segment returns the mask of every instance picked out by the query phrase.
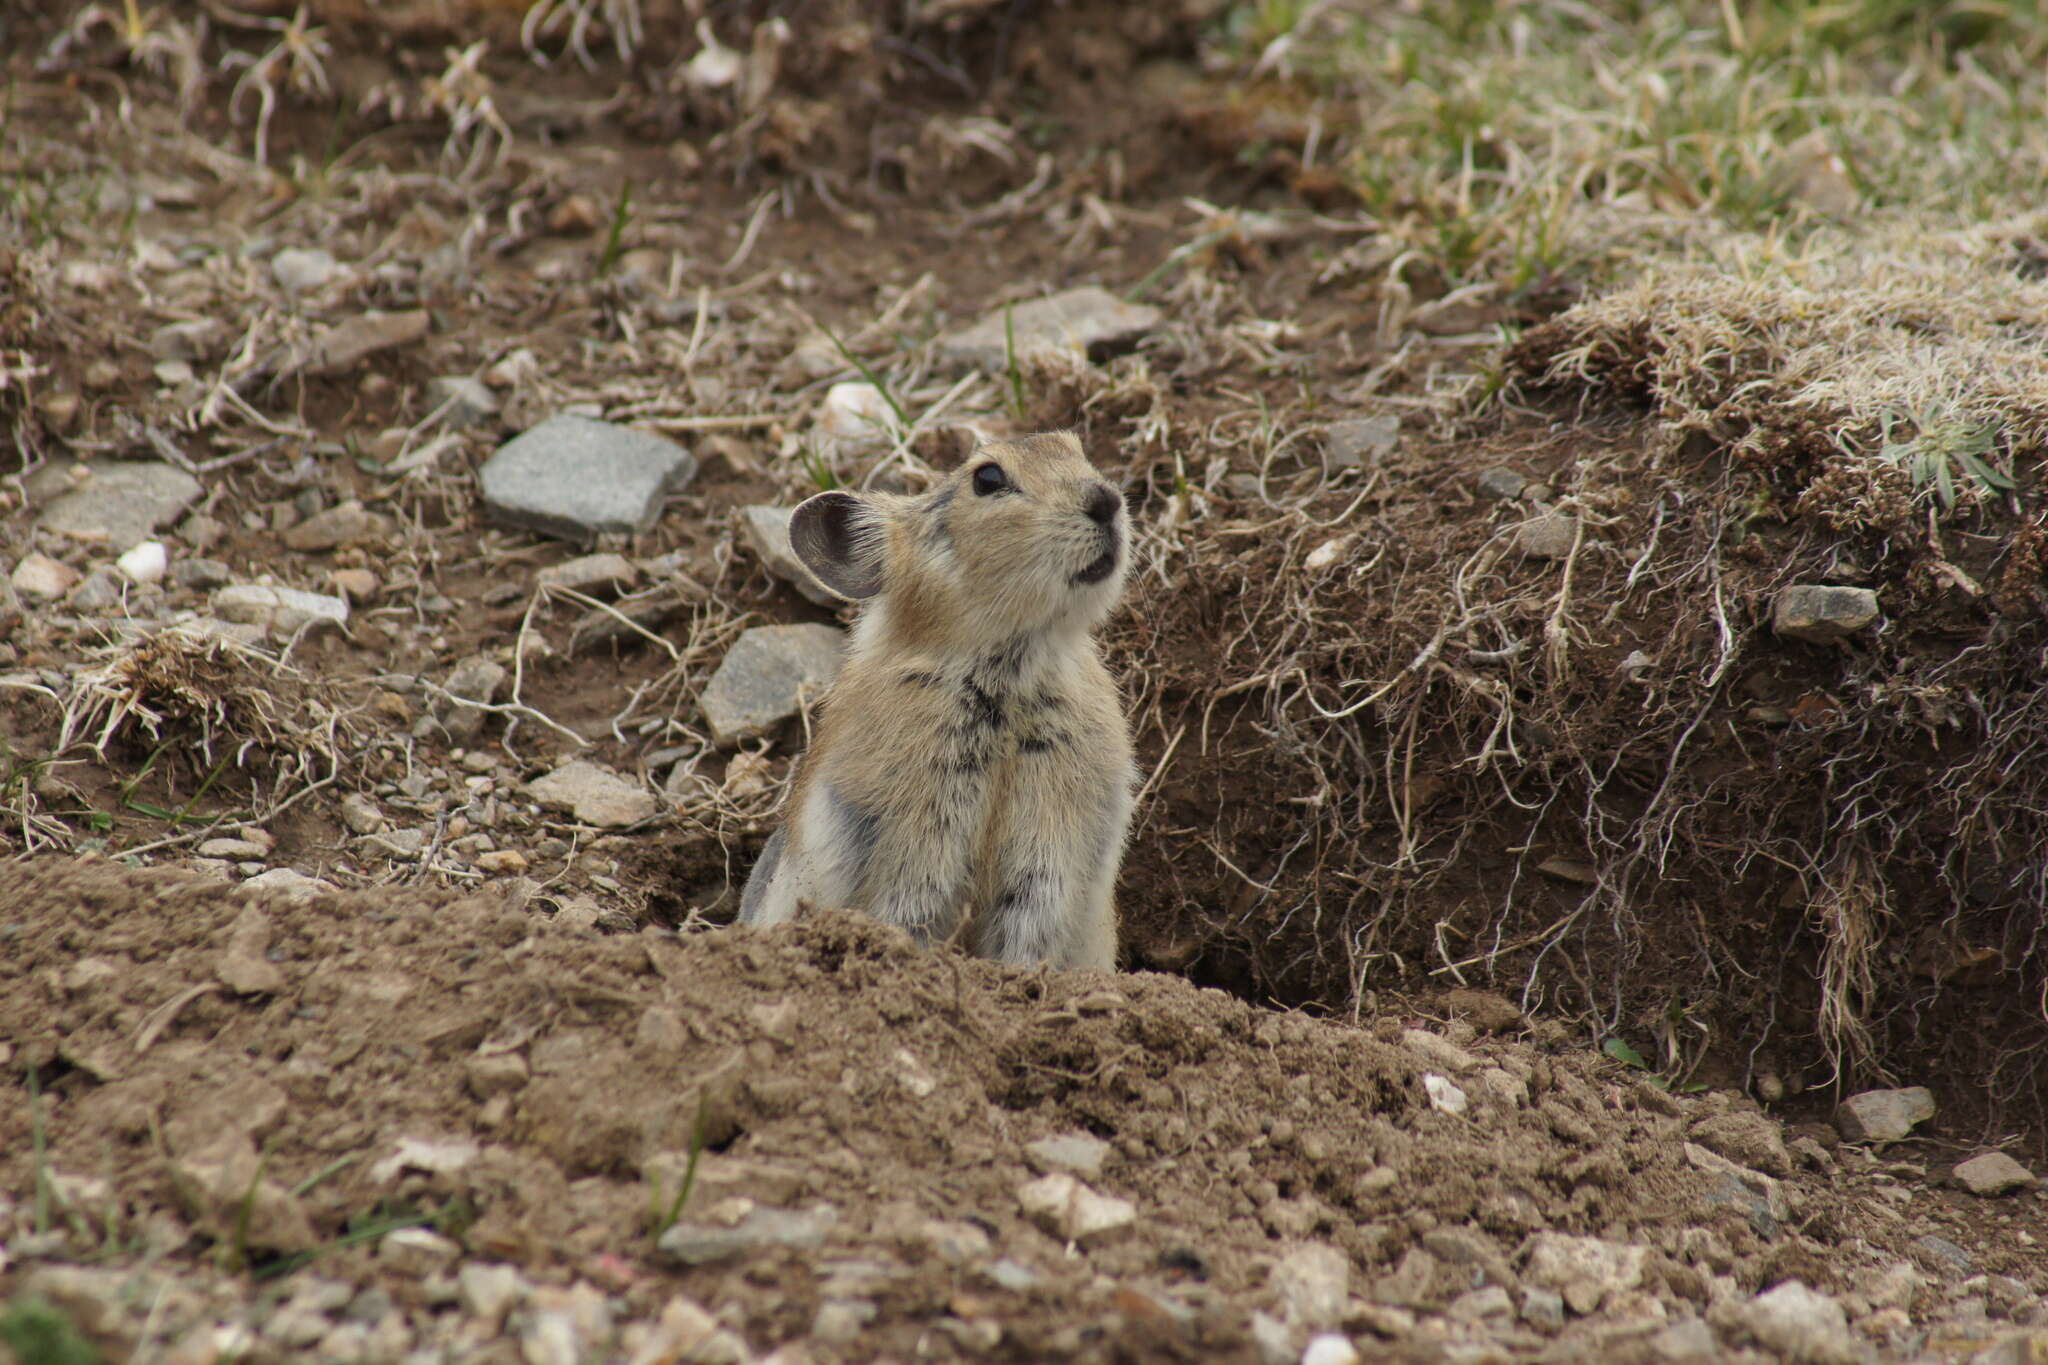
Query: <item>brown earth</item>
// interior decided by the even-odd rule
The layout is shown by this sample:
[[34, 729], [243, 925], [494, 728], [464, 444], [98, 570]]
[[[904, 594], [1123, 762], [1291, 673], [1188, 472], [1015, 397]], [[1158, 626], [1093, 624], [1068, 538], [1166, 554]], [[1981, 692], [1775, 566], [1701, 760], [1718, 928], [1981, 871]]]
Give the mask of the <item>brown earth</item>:
[[[1653, 1359], [1646, 1340], [1669, 1321], [1790, 1277], [1853, 1295], [1899, 1263], [1927, 1263], [1896, 1306], [1923, 1312], [1992, 1286], [1982, 1341], [2048, 1284], [2019, 1236], [2048, 1232], [2039, 1197], [2005, 1213], [1929, 1178], [1940, 1143], [1908, 1143], [1876, 1161], [1820, 1132], [1786, 1151], [1775, 1124], [1728, 1096], [1674, 1097], [1581, 1048], [1536, 1042], [1498, 996], [1463, 1002], [1495, 1028], [1386, 1015], [1363, 1028], [1262, 1010], [1167, 975], [1027, 972], [925, 951], [857, 917], [828, 916], [770, 933], [566, 930], [509, 887], [463, 896], [425, 889], [297, 898], [225, 888], [185, 873], [41, 861], [9, 895], [0, 1021], [14, 1071], [37, 1076], [44, 1157], [35, 1156], [30, 1104], [0, 1113], [12, 1245], [25, 1243], [39, 1160], [55, 1193], [55, 1226], [78, 1261], [138, 1268], [80, 1272], [26, 1258], [5, 1273], [14, 1286], [74, 1306], [116, 1356], [185, 1338], [195, 1324], [244, 1312], [260, 1327], [305, 1276], [383, 1290], [422, 1349], [466, 1326], [449, 1293], [350, 1230], [427, 1221], [482, 1260], [511, 1262], [539, 1290], [601, 1285], [620, 1319], [651, 1319], [681, 1292], [758, 1350], [812, 1336], [828, 1301], [860, 1300], [876, 1314], [853, 1339], [812, 1341], [818, 1359], [1257, 1359], [1249, 1313], [1288, 1319], [1288, 1255], [1327, 1245], [1346, 1267], [1332, 1319], [1293, 1326], [1349, 1327], [1390, 1359], [1440, 1360], [1463, 1340], [1515, 1359]], [[1529, 1248], [1549, 1232], [1645, 1247], [1641, 1278], [1560, 1329], [1442, 1315], [1475, 1287], [1541, 1288]], [[706, 1145], [682, 1225], [717, 1229], [757, 1207], [832, 1211], [821, 1244], [685, 1268], [652, 1246], [649, 1203], [672, 1192], [697, 1133]], [[1031, 1141], [1068, 1132], [1108, 1144], [1096, 1188], [1136, 1206], [1133, 1224], [1077, 1251], [1020, 1210]], [[1700, 1164], [1688, 1140], [1780, 1177], [1750, 1188]], [[200, 1295], [203, 1266], [234, 1273], [251, 1301], [231, 1309]], [[1433, 1108], [1422, 1079], [1435, 1071], [1470, 1094], [1461, 1116]], [[1978, 1277], [1967, 1285], [1921, 1243], [1937, 1230]], [[93, 1289], [127, 1278], [129, 1309], [92, 1301]], [[998, 1259], [1029, 1268], [1028, 1288], [990, 1280]], [[226, 1189], [204, 1183], [221, 1167], [242, 1172]], [[167, 1282], [170, 1310], [143, 1306]]]

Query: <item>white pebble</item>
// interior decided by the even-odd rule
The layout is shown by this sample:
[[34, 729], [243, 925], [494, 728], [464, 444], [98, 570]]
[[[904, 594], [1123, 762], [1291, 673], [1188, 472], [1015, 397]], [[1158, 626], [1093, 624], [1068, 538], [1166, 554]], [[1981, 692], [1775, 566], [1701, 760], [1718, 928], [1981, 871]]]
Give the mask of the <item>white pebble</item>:
[[136, 584], [151, 584], [160, 582], [165, 576], [168, 566], [168, 554], [165, 546], [159, 541], [143, 541], [120, 556], [115, 563], [121, 572]]
[[1324, 1333], [1313, 1338], [1308, 1344], [1301, 1357], [1300, 1365], [1356, 1365], [1362, 1359], [1349, 1339], [1338, 1333]]

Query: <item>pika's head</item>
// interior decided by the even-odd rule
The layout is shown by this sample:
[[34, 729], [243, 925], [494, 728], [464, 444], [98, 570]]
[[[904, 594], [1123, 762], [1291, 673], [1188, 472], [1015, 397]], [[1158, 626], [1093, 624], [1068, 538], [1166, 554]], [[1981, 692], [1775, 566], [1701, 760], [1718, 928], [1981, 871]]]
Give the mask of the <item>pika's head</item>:
[[1060, 432], [982, 444], [933, 491], [917, 498], [829, 491], [798, 506], [790, 526], [793, 550], [824, 584], [852, 600], [879, 598], [893, 631], [921, 645], [972, 644], [1028, 632], [1092, 628], [1108, 615], [1120, 596], [1129, 557], [1127, 516], [1122, 494], [1089, 464], [1075, 436]]

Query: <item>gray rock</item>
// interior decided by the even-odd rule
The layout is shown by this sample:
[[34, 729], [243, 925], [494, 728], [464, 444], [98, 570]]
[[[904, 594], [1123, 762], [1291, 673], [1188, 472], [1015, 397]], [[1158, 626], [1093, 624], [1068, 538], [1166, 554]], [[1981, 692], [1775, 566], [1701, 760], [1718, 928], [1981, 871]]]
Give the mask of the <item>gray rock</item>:
[[1084, 351], [1131, 342], [1157, 327], [1165, 315], [1152, 306], [1127, 303], [1097, 287], [1087, 286], [993, 311], [974, 324], [941, 337], [937, 345], [943, 357], [1001, 373], [1007, 369], [1013, 340], [1015, 354], [1047, 345]]
[[1782, 1178], [1792, 1175], [1792, 1162], [1779, 1125], [1763, 1114], [1754, 1112], [1730, 1112], [1706, 1117], [1692, 1124], [1692, 1137], [1697, 1143], [1743, 1166]]
[[1350, 1288], [1350, 1260], [1344, 1253], [1328, 1245], [1313, 1244], [1297, 1248], [1280, 1258], [1271, 1268], [1269, 1286], [1284, 1320], [1296, 1326], [1313, 1329], [1331, 1326], [1342, 1319]]
[[1398, 442], [1401, 420], [1397, 414], [1350, 419], [1330, 423], [1324, 433], [1323, 458], [1326, 473], [1359, 468], [1370, 461], [1375, 461], [1392, 452]]
[[1530, 482], [1525, 476], [1509, 468], [1496, 466], [1487, 469], [1479, 475], [1476, 484], [1478, 492], [1485, 497], [1501, 500], [1512, 500], [1518, 498]]
[[179, 559], [171, 568], [171, 577], [175, 586], [206, 591], [229, 583], [232, 575], [229, 566], [221, 561], [205, 558]]
[[1523, 1321], [1540, 1328], [1561, 1328], [1565, 1320], [1565, 1306], [1562, 1296], [1554, 1290], [1537, 1287], [1531, 1287], [1523, 1289], [1522, 1312]]
[[1530, 1244], [1522, 1279], [1529, 1285], [1557, 1290], [1571, 1310], [1582, 1315], [1594, 1312], [1609, 1295], [1635, 1288], [1641, 1281], [1648, 1250], [1645, 1246], [1615, 1243], [1598, 1238], [1547, 1232], [1535, 1235]]
[[467, 376], [442, 376], [430, 381], [427, 387], [427, 399], [431, 410], [441, 413], [441, 422], [450, 427], [465, 427], [477, 424], [497, 414], [500, 409], [500, 403], [495, 393], [479, 379]]
[[1846, 1140], [1854, 1142], [1886, 1142], [1904, 1139], [1914, 1126], [1934, 1116], [1937, 1108], [1931, 1091], [1924, 1087], [1866, 1091], [1849, 1097], [1838, 1106], [1835, 1117], [1838, 1130]]
[[1686, 1317], [1669, 1325], [1652, 1335], [1646, 1343], [1651, 1354], [1658, 1359], [1676, 1362], [1697, 1362], [1718, 1361], [1726, 1356], [1708, 1322], [1698, 1317]]
[[268, 870], [241, 883], [244, 887], [272, 891], [294, 901], [305, 902], [320, 894], [337, 890], [332, 884], [289, 868], [280, 867]]
[[26, 555], [14, 568], [11, 575], [11, 586], [23, 596], [35, 601], [53, 601], [61, 598], [81, 581], [78, 570], [39, 552]]
[[178, 516], [204, 492], [198, 481], [178, 467], [162, 461], [81, 466], [85, 476], [75, 487], [50, 501], [37, 522], [41, 529], [89, 541], [103, 541], [118, 554], [147, 539], [156, 528]]
[[1778, 634], [1816, 643], [1827, 643], [1839, 640], [1864, 629], [1878, 620], [1880, 612], [1876, 592], [1865, 588], [1819, 585], [1792, 585], [1780, 591], [1774, 604], [1773, 628]]
[[789, 509], [758, 505], [741, 507], [736, 518], [741, 538], [772, 574], [789, 582], [806, 598], [821, 605], [836, 606], [842, 600], [814, 576], [793, 551], [789, 531], [792, 513]]
[[1952, 1241], [1932, 1234], [1927, 1234], [1915, 1239], [1910, 1247], [1924, 1264], [1935, 1270], [1959, 1277], [1970, 1275], [1974, 1269], [1974, 1260], [1970, 1253]]
[[66, 600], [70, 608], [83, 613], [96, 613], [111, 609], [122, 601], [124, 579], [110, 566], [101, 565], [95, 568], [71, 591]]
[[285, 531], [281, 537], [288, 548], [302, 552], [323, 552], [354, 542], [379, 538], [385, 531], [384, 519], [366, 510], [360, 502], [351, 500], [324, 511], [320, 511]]
[[1287, 1325], [1266, 1313], [1255, 1311], [1249, 1317], [1249, 1333], [1261, 1365], [1297, 1365], [1297, 1333]]
[[599, 553], [581, 556], [540, 570], [535, 576], [536, 585], [543, 587], [563, 588], [588, 594], [601, 593], [616, 593], [631, 587], [639, 578], [640, 570], [623, 556], [615, 553]]
[[182, 520], [177, 529], [177, 534], [191, 550], [202, 553], [218, 543], [226, 534], [226, 527], [221, 521], [204, 513], [195, 513]]
[[206, 360], [218, 352], [225, 339], [225, 326], [218, 319], [206, 318], [166, 324], [152, 332], [148, 345], [151, 355], [158, 359], [189, 362]]
[[813, 701], [821, 698], [837, 672], [843, 651], [844, 632], [829, 626], [806, 624], [749, 629], [735, 642], [700, 697], [700, 705], [715, 742], [724, 747], [763, 734], [799, 711], [800, 693]]
[[368, 835], [376, 833], [385, 827], [386, 821], [373, 799], [360, 793], [349, 793], [341, 799], [340, 812], [344, 824], [356, 835]]
[[373, 856], [394, 857], [413, 859], [418, 857], [428, 845], [428, 833], [424, 828], [413, 827], [389, 830], [362, 837], [355, 842], [358, 849]]
[[328, 251], [317, 249], [288, 248], [278, 252], [272, 259], [271, 266], [273, 277], [286, 292], [294, 295], [321, 288], [343, 274], [343, 269]]
[[989, 1281], [998, 1287], [1016, 1293], [1026, 1293], [1036, 1288], [1041, 1281], [1040, 1273], [1027, 1266], [1006, 1257], [991, 1263], [983, 1273]]
[[1063, 1169], [1086, 1180], [1097, 1177], [1110, 1150], [1109, 1144], [1086, 1133], [1067, 1133], [1043, 1138], [1025, 1145], [1024, 1154], [1028, 1163], [1042, 1174]]
[[567, 809], [575, 819], [586, 824], [604, 828], [626, 827], [654, 817], [659, 808], [656, 798], [637, 784], [588, 760], [569, 760], [549, 774], [525, 784], [524, 791], [533, 799], [549, 806]]
[[456, 1272], [461, 1303], [472, 1316], [482, 1319], [488, 1329], [494, 1331], [501, 1326], [507, 1314], [530, 1296], [531, 1287], [517, 1268], [505, 1265], [468, 1262]]
[[262, 626], [276, 637], [288, 637], [300, 631], [345, 626], [350, 613], [345, 599], [290, 588], [260, 585], [233, 585], [216, 590], [212, 599], [212, 609], [217, 616], [227, 621]]
[[1086, 1246], [1098, 1245], [1131, 1228], [1136, 1220], [1136, 1207], [1127, 1200], [1101, 1194], [1065, 1172], [1056, 1172], [1025, 1183], [1017, 1189], [1018, 1204], [1026, 1216], [1056, 1238]]
[[603, 533], [644, 531], [659, 515], [663, 497], [692, 478], [697, 462], [687, 451], [663, 437], [582, 417], [563, 415], [549, 419], [505, 443], [480, 469], [485, 510], [498, 521], [566, 539], [587, 540]]
[[1539, 510], [1519, 527], [1516, 534], [1516, 548], [1524, 557], [1542, 559], [1561, 559], [1570, 555], [1579, 537], [1578, 519], [1568, 513], [1547, 507]]
[[1984, 1153], [1958, 1164], [1953, 1171], [1955, 1178], [1973, 1194], [1983, 1197], [1994, 1197], [2035, 1186], [2040, 1182], [2027, 1168], [2003, 1152], [1993, 1151]]
[[821, 1302], [812, 1322], [812, 1336], [819, 1340], [842, 1344], [856, 1341], [865, 1329], [879, 1314], [878, 1306], [871, 1300], [855, 1298], [832, 1298]]
[[1452, 1300], [1445, 1310], [1445, 1316], [1454, 1321], [1479, 1324], [1489, 1318], [1507, 1319], [1513, 1316], [1513, 1302], [1508, 1290], [1500, 1285], [1490, 1285], [1463, 1293]]
[[723, 1227], [678, 1222], [662, 1235], [657, 1244], [661, 1252], [687, 1264], [697, 1265], [730, 1259], [766, 1247], [812, 1248], [820, 1245], [837, 1220], [837, 1211], [828, 1205], [818, 1205], [809, 1210], [787, 1210], [759, 1205], [749, 1210], [737, 1226]]
[[1320, 1334], [1312, 1338], [1304, 1349], [1298, 1365], [1359, 1365], [1363, 1359], [1349, 1338], [1339, 1333], [1332, 1332]]
[[1682, 1153], [1693, 1167], [1720, 1178], [1707, 1195], [1710, 1202], [1735, 1208], [1748, 1216], [1759, 1235], [1768, 1238], [1776, 1235], [1778, 1225], [1790, 1218], [1790, 1205], [1782, 1183], [1768, 1175], [1741, 1165], [1696, 1143], [1681, 1142]]
[[1789, 1360], [1816, 1365], [1854, 1365], [1864, 1357], [1848, 1327], [1845, 1309], [1831, 1297], [1814, 1291], [1798, 1280], [1788, 1280], [1744, 1303], [1733, 1305], [1726, 1317], [1759, 1342]]
[[344, 374], [352, 371], [365, 359], [376, 352], [410, 344], [427, 336], [431, 326], [431, 316], [424, 308], [391, 313], [369, 311], [323, 329], [308, 341], [295, 348], [282, 365], [285, 374], [302, 372], [318, 375]]
[[[454, 741], [465, 745], [477, 737], [490, 714], [481, 707], [495, 703], [509, 676], [505, 667], [479, 654], [462, 659], [451, 671], [445, 685], [447, 691], [455, 700], [444, 702], [437, 708], [442, 726]], [[466, 705], [462, 702], [478, 703], [482, 705]]]

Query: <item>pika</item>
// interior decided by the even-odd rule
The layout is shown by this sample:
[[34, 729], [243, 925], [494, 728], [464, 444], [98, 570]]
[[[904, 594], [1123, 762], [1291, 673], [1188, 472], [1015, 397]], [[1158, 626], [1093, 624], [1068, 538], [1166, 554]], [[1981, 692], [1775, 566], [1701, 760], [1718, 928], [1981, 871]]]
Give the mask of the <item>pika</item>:
[[829, 491], [805, 500], [791, 516], [791, 547], [823, 584], [864, 605], [791, 791], [784, 823], [772, 834], [743, 891], [739, 922], [763, 927], [793, 918], [802, 906], [857, 908], [929, 945], [963, 931], [973, 953], [1002, 961], [1114, 970], [1117, 940], [1113, 892], [1131, 815], [1135, 774], [1130, 736], [1117, 691], [1092, 635], [1121, 598], [1129, 555], [1125, 499], [1088, 462], [1076, 437], [1062, 432], [982, 444], [935, 489], [921, 497]]

